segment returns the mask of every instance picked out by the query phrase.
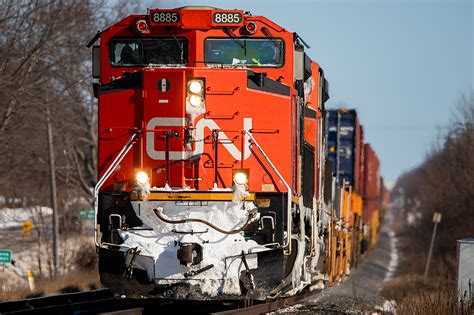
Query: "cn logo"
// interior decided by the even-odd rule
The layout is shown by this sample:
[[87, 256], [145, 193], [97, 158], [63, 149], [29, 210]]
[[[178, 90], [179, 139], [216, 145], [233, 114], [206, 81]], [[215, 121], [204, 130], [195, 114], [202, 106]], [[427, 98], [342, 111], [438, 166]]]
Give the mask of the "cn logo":
[[[205, 133], [205, 128], [212, 130], [219, 130], [221, 129], [214, 120], [202, 118], [196, 124], [194, 137], [197, 141], [193, 152], [182, 150], [184, 151], [170, 151], [169, 154], [170, 160], [182, 160], [187, 159], [193, 156], [202, 154], [204, 151], [204, 141], [199, 141], [204, 139]], [[155, 117], [150, 120], [147, 125], [147, 130], [153, 130], [158, 127], [185, 127], [185, 118], [161, 118]], [[157, 151], [155, 148], [155, 134], [149, 131], [146, 136], [146, 150], [149, 157], [154, 160], [165, 160], [165, 151]], [[223, 132], [219, 132], [218, 138], [222, 141], [221, 145], [230, 153], [235, 160], [241, 160], [242, 154], [238, 147], [230, 141], [229, 137]], [[250, 150], [249, 138], [246, 133], [244, 136], [244, 160], [248, 159], [251, 153]], [[252, 118], [244, 118], [243, 129], [248, 130], [252, 129]]]

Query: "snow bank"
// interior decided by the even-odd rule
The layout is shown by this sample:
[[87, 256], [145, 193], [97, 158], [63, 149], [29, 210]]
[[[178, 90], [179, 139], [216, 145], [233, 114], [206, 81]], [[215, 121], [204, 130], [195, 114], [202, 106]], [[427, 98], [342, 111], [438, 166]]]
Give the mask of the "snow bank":
[[397, 247], [397, 239], [394, 232], [391, 229], [387, 232], [390, 238], [390, 259], [388, 267], [388, 271], [386, 275], [385, 276], [384, 281], [390, 280], [392, 278], [397, 267], [398, 266], [399, 258]]
[[43, 216], [52, 215], [52, 209], [47, 207], [41, 207], [37, 207], [23, 208], [0, 208], [0, 229], [10, 228], [15, 227], [21, 227], [22, 223], [27, 220], [38, 221], [41, 213]]
[[385, 300], [383, 304], [381, 305], [376, 306], [376, 309], [383, 312], [385, 314], [396, 314], [396, 301], [394, 300]]

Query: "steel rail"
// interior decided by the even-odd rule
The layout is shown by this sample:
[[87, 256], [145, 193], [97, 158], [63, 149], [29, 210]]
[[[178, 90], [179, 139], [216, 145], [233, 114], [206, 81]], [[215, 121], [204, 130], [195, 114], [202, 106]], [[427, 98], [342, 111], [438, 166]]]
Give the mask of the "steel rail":
[[307, 293], [299, 294], [294, 296], [281, 298], [242, 308], [238, 308], [216, 312], [211, 314], [218, 315], [239, 315], [237, 314], [253, 315], [253, 314], [257, 315], [274, 312], [279, 309], [285, 308], [299, 303], [311, 297], [320, 292], [305, 292]]
[[143, 299], [123, 298], [117, 298], [107, 289], [101, 289], [92, 291], [69, 293], [23, 300], [6, 302], [0, 303], [0, 314], [89, 314], [119, 312], [122, 314], [140, 314], [150, 312], [176, 313], [201, 314], [205, 313], [212, 314], [259, 314], [273, 311], [299, 303], [310, 297], [312, 297], [319, 292], [308, 292], [290, 297], [285, 297], [266, 301], [266, 302], [250, 300], [210, 300], [206, 301], [198, 300], [180, 300], [156, 298]]
[[90, 303], [98, 301], [103, 302], [111, 299], [115, 299], [111, 291], [107, 289], [92, 290], [94, 291], [81, 292], [67, 293], [43, 297], [40, 297], [22, 300], [4, 302], [0, 303], [0, 314], [11, 314], [29, 312], [40, 312], [47, 309], [52, 310], [55, 308], [60, 308], [66, 306], [71, 307], [78, 304], [86, 303]]

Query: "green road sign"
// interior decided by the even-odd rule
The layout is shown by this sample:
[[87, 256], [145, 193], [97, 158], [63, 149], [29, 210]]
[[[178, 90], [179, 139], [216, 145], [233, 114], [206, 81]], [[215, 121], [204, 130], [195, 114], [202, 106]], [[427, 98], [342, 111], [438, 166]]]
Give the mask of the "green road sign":
[[79, 210], [79, 217], [81, 221], [94, 221], [95, 214], [94, 213], [94, 209], [92, 208], [82, 208], [80, 209]]
[[0, 250], [0, 263], [11, 263], [12, 255], [12, 251], [10, 250]]

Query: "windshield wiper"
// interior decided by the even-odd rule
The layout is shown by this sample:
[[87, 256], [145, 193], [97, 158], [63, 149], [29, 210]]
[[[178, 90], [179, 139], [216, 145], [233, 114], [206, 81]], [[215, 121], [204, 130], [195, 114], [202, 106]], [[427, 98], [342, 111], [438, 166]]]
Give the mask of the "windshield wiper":
[[180, 48], [180, 58], [181, 64], [184, 64], [184, 50], [183, 45], [171, 30], [169, 27], [167, 29], [169, 32], [173, 37], [177, 43], [179, 48]]
[[232, 32], [230, 28], [230, 27], [226, 26], [228, 27], [224, 27], [224, 32], [238, 44], [241, 48], [245, 50], [246, 49], [244, 45]]

